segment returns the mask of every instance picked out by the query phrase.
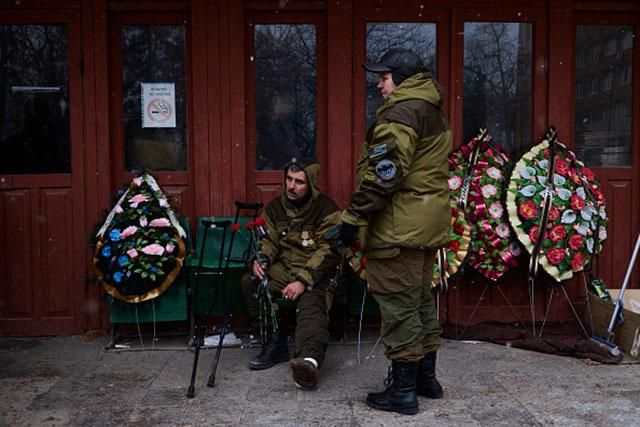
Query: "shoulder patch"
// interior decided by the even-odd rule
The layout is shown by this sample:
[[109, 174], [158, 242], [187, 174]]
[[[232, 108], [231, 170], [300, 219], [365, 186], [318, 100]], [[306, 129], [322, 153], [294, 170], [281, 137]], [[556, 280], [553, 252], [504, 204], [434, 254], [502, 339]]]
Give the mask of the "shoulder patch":
[[327, 230], [324, 235], [324, 238], [328, 240], [333, 239], [338, 237], [339, 231], [339, 227], [340, 226], [336, 225]]
[[387, 159], [384, 159], [377, 163], [375, 169], [377, 176], [384, 181], [388, 181], [395, 177], [397, 172], [397, 168], [395, 164], [391, 161]]
[[383, 144], [376, 145], [370, 152], [369, 157], [371, 159], [379, 157], [387, 153], [388, 149], [387, 144], [383, 143]]

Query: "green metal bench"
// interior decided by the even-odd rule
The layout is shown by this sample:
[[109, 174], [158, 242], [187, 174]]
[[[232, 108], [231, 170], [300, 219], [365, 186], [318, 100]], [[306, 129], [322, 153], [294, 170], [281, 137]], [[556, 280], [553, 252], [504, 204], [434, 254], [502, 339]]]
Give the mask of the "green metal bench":
[[[239, 227], [234, 234], [228, 229], [224, 248], [221, 241], [223, 231], [221, 227], [208, 228], [206, 241], [203, 242], [206, 224], [217, 221], [235, 221], [234, 217], [219, 216], [221, 217], [203, 216], [198, 218], [194, 251], [187, 259], [186, 264], [188, 271], [188, 282], [189, 290], [194, 298], [192, 310], [203, 315], [223, 315], [225, 302], [240, 301], [242, 292], [240, 283], [242, 275], [247, 271], [247, 261], [250, 238], [250, 232], [246, 228], [246, 224], [254, 219], [250, 217], [238, 217]], [[233, 245], [223, 288], [220, 288], [226, 256], [233, 237]], [[246, 314], [246, 309], [243, 304], [235, 304], [234, 313], [239, 314]]]

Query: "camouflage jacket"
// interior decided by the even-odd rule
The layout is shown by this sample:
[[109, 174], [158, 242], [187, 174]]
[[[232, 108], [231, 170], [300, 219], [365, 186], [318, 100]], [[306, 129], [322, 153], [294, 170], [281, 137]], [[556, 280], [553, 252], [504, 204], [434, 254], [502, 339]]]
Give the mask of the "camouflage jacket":
[[282, 194], [269, 203], [262, 216], [265, 221], [267, 234], [261, 241], [261, 250], [269, 259], [270, 265], [279, 262], [292, 272], [291, 277], [299, 280], [309, 288], [330, 278], [335, 273], [339, 258], [332, 250], [337, 238], [336, 227], [340, 220], [339, 209], [333, 200], [319, 192], [317, 181], [320, 167], [316, 162], [304, 167], [312, 193], [310, 198], [304, 205], [296, 207], [286, 198], [286, 185], [283, 185]]
[[423, 72], [410, 77], [395, 89], [376, 113], [376, 123], [369, 129], [357, 167], [358, 187], [352, 195], [350, 203], [342, 216], [344, 222], [361, 226], [363, 233], [363, 247], [366, 252], [376, 249], [404, 247], [417, 249], [442, 247], [448, 240], [450, 225], [450, 197], [448, 185], [448, 157], [452, 148], [452, 137], [448, 123], [441, 110], [442, 96], [429, 72]]

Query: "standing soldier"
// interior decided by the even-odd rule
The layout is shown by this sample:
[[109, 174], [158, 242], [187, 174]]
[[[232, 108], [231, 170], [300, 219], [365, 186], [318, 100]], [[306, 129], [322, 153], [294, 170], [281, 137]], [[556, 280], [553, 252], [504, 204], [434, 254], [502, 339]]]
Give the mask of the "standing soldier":
[[452, 137], [448, 123], [442, 112], [443, 96], [437, 84], [414, 52], [404, 49], [391, 49], [384, 54], [378, 63], [367, 63], [362, 66], [368, 71], [379, 74], [378, 88], [385, 102], [376, 112], [376, 121], [368, 131], [357, 167], [358, 186], [342, 216], [341, 241], [346, 246], [353, 246], [359, 227], [363, 228], [363, 249], [368, 258], [367, 277], [370, 291], [379, 305], [382, 319], [381, 334], [386, 356], [392, 363], [392, 383], [382, 393], [368, 393], [367, 404], [375, 409], [410, 414], [419, 412], [416, 394], [436, 399], [443, 396], [442, 388], [435, 377], [436, 355], [442, 330], [437, 320], [437, 314], [430, 287], [436, 251], [449, 241], [450, 217], [448, 179], [448, 157], [452, 148]]
[[[263, 215], [265, 222], [266, 235], [261, 241], [261, 262], [254, 261], [251, 273], [246, 273], [242, 280], [242, 287], [253, 329], [258, 329], [259, 305], [256, 297], [257, 281], [268, 275], [270, 290], [279, 294], [284, 298], [297, 302], [295, 335], [296, 357], [290, 363], [295, 384], [304, 389], [314, 389], [319, 379], [318, 369], [322, 363], [329, 340], [326, 294], [327, 284], [337, 270], [338, 256], [331, 250], [338, 236], [331, 237], [340, 219], [339, 209], [332, 199], [320, 193], [318, 186], [319, 165], [312, 160], [294, 160], [284, 169], [284, 183], [282, 193], [267, 206]], [[260, 370], [269, 368], [277, 363], [289, 360], [287, 337], [282, 328], [274, 333], [271, 324], [261, 353], [249, 361], [249, 369]]]

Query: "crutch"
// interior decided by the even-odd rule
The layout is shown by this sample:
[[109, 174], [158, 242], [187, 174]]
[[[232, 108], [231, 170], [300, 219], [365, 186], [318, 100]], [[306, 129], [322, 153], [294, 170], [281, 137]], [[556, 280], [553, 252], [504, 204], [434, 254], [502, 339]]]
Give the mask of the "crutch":
[[[223, 312], [223, 322], [220, 331], [219, 339], [215, 357], [214, 358], [207, 384], [208, 387], [213, 387], [215, 384], [215, 378], [224, 339], [228, 331], [231, 319], [233, 315], [233, 309], [237, 304], [239, 294], [232, 303], [226, 301]], [[238, 224], [239, 214], [241, 210], [253, 210], [253, 220], [257, 217], [259, 210], [263, 207], [263, 203], [246, 203], [235, 201], [236, 211], [234, 224]], [[221, 286], [224, 290], [225, 280], [229, 265], [232, 259], [231, 255], [235, 233], [235, 229], [231, 235], [231, 241], [229, 245], [225, 262], [225, 266], [222, 275], [221, 282]]]
[[[204, 343], [204, 337], [205, 327], [203, 319], [198, 310], [197, 298], [200, 287], [200, 278], [202, 274], [202, 266], [204, 255], [205, 244], [208, 232], [212, 228], [222, 227], [223, 231], [221, 244], [223, 249], [226, 241], [227, 228], [232, 222], [228, 220], [219, 221], [211, 220], [202, 220], [202, 223], [205, 227], [200, 247], [195, 291], [192, 298], [192, 308], [194, 311], [194, 340], [195, 350], [190, 383], [186, 396], [190, 398], [194, 397], [195, 387], [195, 381], [200, 350]], [[218, 259], [218, 269], [220, 269], [223, 263], [223, 250], [221, 250]], [[217, 294], [213, 299], [207, 314], [209, 314], [217, 298]], [[220, 271], [215, 274], [222, 274], [222, 281], [224, 281], [225, 273]], [[225, 269], [228, 268], [228, 260], [225, 264]]]
[[[231, 258], [236, 230], [236, 228], [232, 229], [230, 241], [225, 255], [227, 228], [233, 223], [229, 220], [215, 221], [202, 220], [202, 224], [206, 227], [201, 244], [196, 283], [196, 288], [193, 294], [193, 303], [194, 311], [198, 312], [197, 303], [197, 295], [200, 285], [200, 279], [206, 239], [209, 229], [218, 227], [222, 227], [223, 231], [222, 235], [221, 248], [218, 259], [218, 271], [213, 273], [219, 277], [219, 285], [216, 293], [207, 311], [207, 315], [210, 315], [220, 292], [224, 292], [225, 282], [231, 260], [239, 261]], [[204, 343], [204, 336], [205, 326], [199, 313], [196, 313], [196, 319], [194, 327], [195, 347], [194, 361], [192, 371], [191, 380], [186, 397], [194, 398], [195, 384], [194, 386], [200, 349]], [[213, 387], [215, 382], [215, 375], [221, 352], [223, 341], [228, 329], [232, 315], [232, 311], [233, 305], [225, 304], [223, 324], [220, 335], [216, 353], [208, 381], [206, 386]], [[262, 203], [247, 204], [242, 202], [235, 201], [236, 211], [234, 219], [234, 224], [238, 224], [239, 214], [242, 209], [246, 209], [253, 210], [253, 218], [257, 217], [259, 210], [263, 207]]]

